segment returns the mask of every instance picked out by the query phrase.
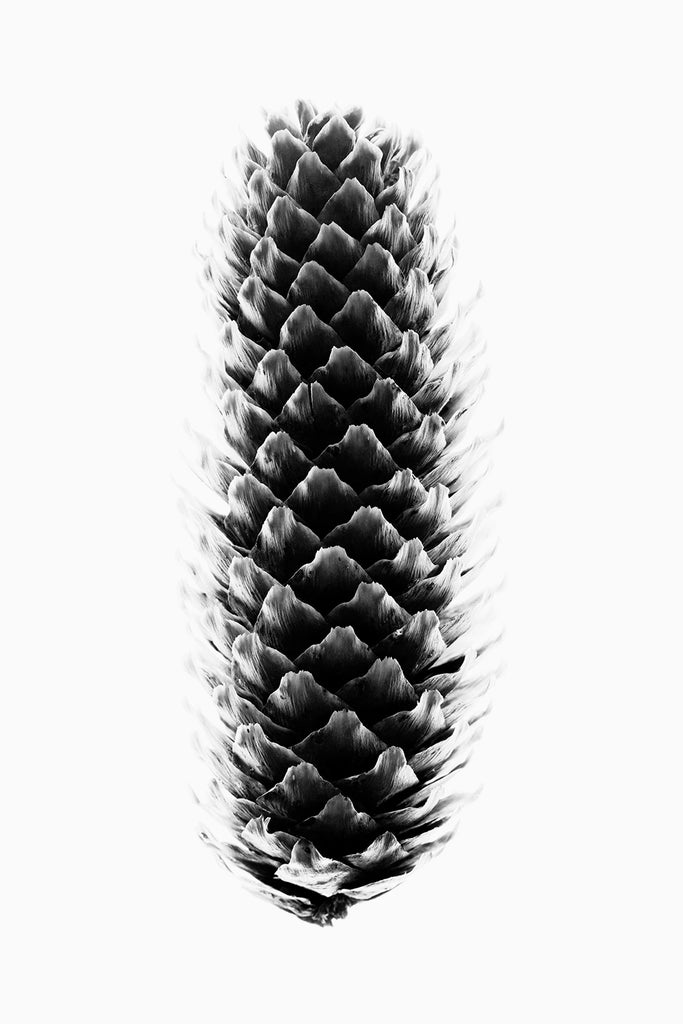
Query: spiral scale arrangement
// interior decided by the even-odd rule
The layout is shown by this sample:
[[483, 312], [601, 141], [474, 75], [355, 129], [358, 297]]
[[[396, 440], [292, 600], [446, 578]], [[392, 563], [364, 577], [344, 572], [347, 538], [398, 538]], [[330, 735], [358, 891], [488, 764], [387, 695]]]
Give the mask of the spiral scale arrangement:
[[216, 702], [217, 722], [207, 736], [206, 753], [213, 777], [208, 802], [219, 832], [204, 836], [225, 862], [283, 909], [319, 924], [344, 916], [351, 905], [387, 892], [450, 838], [463, 797], [456, 783], [476, 738], [492, 673], [485, 656], [490, 643], [473, 639], [479, 610], [488, 597], [476, 583], [491, 551], [482, 543], [488, 516], [477, 508], [477, 492], [487, 464], [486, 447], [468, 428], [483, 387], [482, 345], [445, 306], [455, 246], [435, 231], [430, 160], [415, 141], [383, 126], [364, 129], [360, 111], [318, 113], [307, 103], [298, 103], [296, 118], [268, 117], [269, 151], [243, 146], [231, 209], [222, 208], [215, 251], [204, 265], [211, 304], [219, 321], [220, 344], [209, 375], [222, 420], [222, 440], [203, 449], [203, 478], [225, 504], [225, 515], [203, 508], [194, 513], [198, 554], [189, 586], [197, 644], [194, 663]]

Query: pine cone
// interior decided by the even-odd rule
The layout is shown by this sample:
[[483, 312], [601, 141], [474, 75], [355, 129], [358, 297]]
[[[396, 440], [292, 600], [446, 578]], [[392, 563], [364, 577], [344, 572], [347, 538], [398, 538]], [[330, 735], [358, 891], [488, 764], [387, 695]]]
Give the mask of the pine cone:
[[308, 103], [297, 104], [298, 123], [270, 116], [266, 125], [272, 144], [267, 156], [250, 143], [241, 152], [241, 182], [219, 228], [219, 253], [205, 264], [212, 302], [221, 324], [220, 356], [211, 368], [223, 422], [224, 442], [203, 452], [204, 477], [226, 502], [227, 514], [198, 513], [201, 554], [194, 576], [201, 644], [196, 663], [215, 700], [219, 717], [209, 748], [212, 812], [227, 829], [222, 839], [204, 834], [224, 861], [282, 908], [310, 921], [323, 924], [345, 915], [349, 906], [388, 891], [451, 837], [460, 796], [451, 783], [468, 758], [490, 675], [468, 638], [473, 622], [474, 539], [481, 522], [468, 513], [480, 450], [465, 432], [480, 386], [477, 344], [455, 345], [457, 323], [442, 315], [454, 245], [440, 241], [433, 224], [433, 189], [419, 190], [430, 161], [414, 140], [382, 127], [362, 130], [360, 111], [316, 113]]

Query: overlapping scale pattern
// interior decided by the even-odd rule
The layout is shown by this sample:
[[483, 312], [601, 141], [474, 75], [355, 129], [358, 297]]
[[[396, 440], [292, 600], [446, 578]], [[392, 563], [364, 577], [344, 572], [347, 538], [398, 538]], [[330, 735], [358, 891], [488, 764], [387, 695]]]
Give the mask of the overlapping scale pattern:
[[478, 522], [467, 514], [467, 498], [477, 478], [477, 446], [467, 439], [467, 419], [480, 391], [476, 355], [454, 347], [454, 325], [439, 317], [453, 255], [434, 230], [431, 191], [416, 188], [427, 159], [416, 143], [384, 128], [363, 129], [360, 111], [319, 113], [300, 102], [296, 118], [269, 117], [270, 151], [245, 146], [233, 207], [222, 214], [219, 255], [205, 265], [211, 300], [221, 324], [221, 355], [211, 375], [222, 418], [225, 443], [204, 452], [204, 477], [227, 502], [228, 514], [196, 513], [202, 555], [194, 574], [200, 673], [212, 689], [221, 719], [207, 748], [213, 774], [211, 808], [228, 835], [209, 839], [223, 859], [284, 909], [320, 924], [344, 915], [350, 905], [388, 891], [449, 838], [459, 798], [453, 783], [469, 755], [489, 678], [467, 636], [473, 620], [474, 543]]

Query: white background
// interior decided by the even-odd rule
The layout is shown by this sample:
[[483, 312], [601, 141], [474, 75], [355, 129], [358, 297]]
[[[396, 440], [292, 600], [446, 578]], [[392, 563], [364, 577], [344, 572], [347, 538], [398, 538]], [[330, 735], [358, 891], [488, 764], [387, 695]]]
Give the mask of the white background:
[[[680, 456], [682, 208], [680, 13], [674, 3], [289, 3], [66, 3], [8, 7], [2, 32], [2, 377], [3, 511], [2, 839], [3, 1018], [9, 1023], [410, 1020], [487, 1024], [681, 1020], [681, 545]], [[484, 282], [491, 361], [507, 424], [500, 465], [506, 488], [507, 672], [479, 755], [486, 786], [448, 853], [406, 885], [323, 932], [244, 894], [198, 842], [188, 793], [190, 724], [182, 706], [194, 684], [183, 672], [186, 638], [177, 594], [179, 525], [172, 473], [199, 375], [193, 344], [202, 317], [194, 246], [225, 156], [262, 104], [280, 106], [300, 96], [363, 106], [421, 132], [441, 163], [447, 198], [457, 210], [463, 261]]]

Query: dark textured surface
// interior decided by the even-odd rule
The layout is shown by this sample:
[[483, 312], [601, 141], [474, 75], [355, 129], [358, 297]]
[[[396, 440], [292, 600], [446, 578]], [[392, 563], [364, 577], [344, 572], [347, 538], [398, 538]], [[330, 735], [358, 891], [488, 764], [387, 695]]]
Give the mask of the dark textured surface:
[[374, 897], [392, 887], [450, 836], [455, 819], [452, 781], [467, 758], [475, 730], [475, 703], [488, 682], [464, 641], [473, 609], [459, 597], [467, 579], [472, 523], [461, 513], [470, 484], [471, 447], [463, 442], [467, 415], [476, 397], [453, 353], [451, 325], [439, 316], [453, 254], [433, 229], [432, 196], [415, 188], [426, 160], [414, 142], [385, 129], [362, 130], [360, 112], [320, 114], [299, 103], [297, 121], [269, 120], [272, 150], [267, 156], [249, 144], [242, 157], [243, 183], [221, 225], [222, 260], [206, 263], [212, 301], [223, 325], [220, 364], [214, 368], [224, 426], [225, 450], [205, 453], [205, 477], [227, 501], [229, 514], [201, 516], [202, 560], [195, 579], [204, 649], [198, 661], [221, 715], [208, 755], [215, 775], [211, 805], [226, 834], [210, 839], [223, 860], [286, 910], [321, 924], [345, 915], [352, 902]]

